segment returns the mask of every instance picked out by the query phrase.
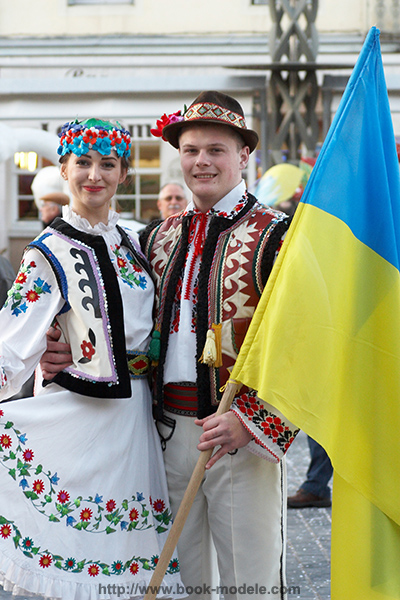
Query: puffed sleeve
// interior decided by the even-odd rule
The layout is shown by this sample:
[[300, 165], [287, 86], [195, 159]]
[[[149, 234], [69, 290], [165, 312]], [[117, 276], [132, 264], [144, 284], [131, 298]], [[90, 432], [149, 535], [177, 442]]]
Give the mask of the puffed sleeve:
[[27, 381], [34, 371], [46, 347], [46, 333], [54, 318], [59, 312], [64, 304], [55, 276], [46, 259], [35, 249], [29, 249], [25, 254], [15, 281], [8, 293], [8, 297], [0, 313], [0, 401], [8, 398], [19, 391], [23, 384]]

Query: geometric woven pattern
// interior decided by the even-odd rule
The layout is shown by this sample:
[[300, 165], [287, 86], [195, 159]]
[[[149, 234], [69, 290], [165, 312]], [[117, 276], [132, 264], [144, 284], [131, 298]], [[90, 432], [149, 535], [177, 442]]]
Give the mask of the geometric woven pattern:
[[243, 129], [246, 129], [245, 119], [241, 115], [212, 103], [200, 103], [189, 107], [184, 116], [184, 121], [189, 121], [193, 119], [210, 119], [222, 121]]

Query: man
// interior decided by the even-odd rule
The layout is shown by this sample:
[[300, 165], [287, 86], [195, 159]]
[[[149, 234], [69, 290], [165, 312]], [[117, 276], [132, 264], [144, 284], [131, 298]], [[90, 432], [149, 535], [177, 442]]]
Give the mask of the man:
[[54, 219], [62, 215], [62, 206], [69, 204], [70, 199], [67, 193], [66, 185], [61, 176], [59, 168], [55, 166], [49, 166], [41, 169], [34, 178], [32, 182], [31, 187], [34, 197], [35, 202], [39, 210], [40, 217], [44, 228], [51, 224]]
[[164, 220], [168, 217], [181, 211], [186, 207], [187, 201], [183, 187], [180, 184], [171, 182], [163, 185], [159, 193], [157, 204], [161, 219]]
[[233, 365], [247, 328], [288, 226], [286, 216], [261, 206], [247, 191], [241, 174], [258, 142], [257, 132], [247, 129], [241, 106], [236, 100], [219, 92], [202, 92], [180, 120], [175, 119], [162, 129], [162, 137], [179, 150], [184, 178], [194, 197], [185, 211], [147, 229], [143, 237], [144, 248], [153, 270], [157, 292], [157, 317], [154, 338], [161, 342], [155, 389], [155, 414], [165, 450], [165, 460], [172, 511], [176, 512], [198, 457], [198, 450], [219, 447], [211, 459], [178, 544], [182, 577], [192, 599], [210, 598], [210, 534], [217, 550], [220, 581], [225, 600], [236, 600], [249, 596], [262, 599], [270, 592], [280, 599], [285, 597], [285, 476], [282, 456], [296, 435], [295, 428], [279, 413], [258, 400], [254, 391], [242, 389], [228, 413], [220, 416], [213, 415], [221, 395], [220, 389], [228, 378], [227, 368]]

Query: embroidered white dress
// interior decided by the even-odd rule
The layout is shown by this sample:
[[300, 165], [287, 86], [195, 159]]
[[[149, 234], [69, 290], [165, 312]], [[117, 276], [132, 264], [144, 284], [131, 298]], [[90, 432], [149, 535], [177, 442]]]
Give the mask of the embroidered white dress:
[[[35, 397], [0, 404], [0, 583], [15, 594], [31, 594], [65, 600], [89, 600], [112, 598], [143, 598], [171, 524], [171, 518], [160, 442], [152, 419], [150, 391], [146, 379], [131, 380], [131, 398], [115, 399], [93, 398], [68, 391], [53, 383], [41, 388]], [[46, 346], [45, 334], [54, 317], [64, 305], [56, 278], [47, 261], [34, 247], [26, 253], [7, 303], [0, 313], [0, 400], [10, 397], [32, 373]], [[79, 231], [102, 235], [117, 275], [125, 316], [126, 348], [147, 351], [152, 325], [153, 285], [150, 277], [133, 259], [128, 249], [120, 246], [121, 236], [115, 226], [118, 216], [110, 211], [109, 225], [99, 224], [94, 227], [67, 208], [63, 218]], [[175, 552], [164, 579], [165, 586], [159, 597], [187, 597], [180, 582], [178, 558]], [[90, 343], [81, 349], [90, 355]]]

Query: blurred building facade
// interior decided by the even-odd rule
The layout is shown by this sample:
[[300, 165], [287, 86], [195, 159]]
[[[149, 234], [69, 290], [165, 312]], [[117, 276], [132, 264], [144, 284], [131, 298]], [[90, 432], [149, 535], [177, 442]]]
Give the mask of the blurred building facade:
[[[29, 183], [39, 168], [56, 162], [54, 142], [58, 128], [67, 120], [92, 116], [116, 119], [131, 130], [133, 137], [131, 182], [118, 196], [120, 208], [124, 215], [147, 221], [157, 214], [156, 201], [160, 186], [168, 180], [182, 181], [177, 151], [150, 135], [150, 129], [161, 115], [183, 109], [202, 89], [218, 89], [237, 97], [244, 109], [249, 126], [259, 131], [264, 142], [252, 157], [246, 173], [248, 184], [253, 184], [267, 152], [266, 133], [268, 129], [268, 83], [269, 79], [271, 15], [267, 0], [204, 0], [200, 3], [187, 0], [18, 0], [12, 3], [0, 1], [0, 249], [7, 247], [11, 261], [16, 269], [24, 245], [41, 230]], [[322, 66], [317, 70], [321, 92], [317, 107], [322, 139], [369, 28], [373, 25], [380, 26], [383, 55], [396, 134], [400, 135], [400, 49], [399, 0], [320, 0], [316, 22], [319, 42], [317, 62]], [[310, 5], [313, 0], [280, 0], [284, 5], [299, 2]]]

